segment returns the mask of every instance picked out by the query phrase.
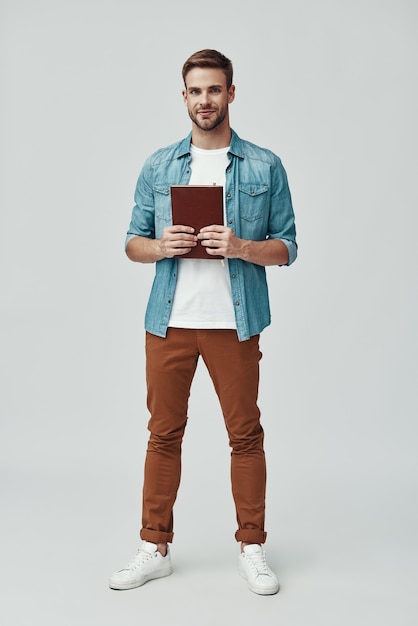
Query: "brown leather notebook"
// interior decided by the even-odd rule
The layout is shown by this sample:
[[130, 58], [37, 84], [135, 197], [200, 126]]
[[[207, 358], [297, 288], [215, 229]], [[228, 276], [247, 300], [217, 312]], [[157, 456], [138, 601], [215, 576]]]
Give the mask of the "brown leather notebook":
[[[223, 225], [223, 187], [212, 185], [171, 185], [171, 194], [172, 214], [173, 224], [179, 224], [194, 227], [196, 235], [202, 227], [216, 224]], [[204, 247], [199, 243], [187, 253], [178, 258], [222, 259], [221, 255], [208, 255]]]

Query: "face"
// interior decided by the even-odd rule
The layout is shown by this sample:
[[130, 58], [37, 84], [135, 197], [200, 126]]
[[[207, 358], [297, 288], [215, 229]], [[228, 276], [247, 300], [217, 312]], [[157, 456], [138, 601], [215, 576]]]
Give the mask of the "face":
[[229, 126], [228, 113], [228, 105], [234, 100], [235, 92], [235, 88], [233, 85], [228, 89], [226, 83], [226, 78], [224, 72], [218, 68], [194, 68], [187, 73], [186, 78], [186, 87], [183, 91], [183, 95], [184, 101], [187, 107], [189, 116], [194, 124], [204, 131], [210, 131], [220, 126], [225, 120]]

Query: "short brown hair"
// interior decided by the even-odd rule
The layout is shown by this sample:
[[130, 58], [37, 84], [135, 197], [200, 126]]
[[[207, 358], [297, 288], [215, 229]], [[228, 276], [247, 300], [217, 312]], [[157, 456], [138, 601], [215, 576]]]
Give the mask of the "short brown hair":
[[186, 86], [186, 76], [190, 70], [197, 67], [200, 68], [205, 67], [222, 69], [225, 75], [228, 89], [232, 85], [233, 77], [233, 68], [230, 60], [218, 51], [210, 49], [206, 49], [193, 53], [185, 62], [182, 69], [182, 75], [185, 86]]

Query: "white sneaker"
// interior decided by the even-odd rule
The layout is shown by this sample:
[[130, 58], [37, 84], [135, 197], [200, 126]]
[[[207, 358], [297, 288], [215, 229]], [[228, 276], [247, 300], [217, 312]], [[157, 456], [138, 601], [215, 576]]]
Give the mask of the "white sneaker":
[[271, 595], [276, 594], [279, 590], [280, 585], [276, 576], [268, 566], [266, 560], [264, 549], [258, 544], [250, 544], [245, 547], [241, 553], [239, 559], [239, 572], [243, 578], [247, 579], [249, 589], [255, 593], [262, 595]]
[[172, 573], [171, 559], [168, 545], [167, 548], [167, 553], [164, 558], [157, 549], [157, 544], [144, 541], [134, 557], [127, 565], [124, 569], [119, 570], [112, 575], [109, 581], [109, 588], [117, 590], [126, 590], [141, 586], [150, 580], [167, 576]]

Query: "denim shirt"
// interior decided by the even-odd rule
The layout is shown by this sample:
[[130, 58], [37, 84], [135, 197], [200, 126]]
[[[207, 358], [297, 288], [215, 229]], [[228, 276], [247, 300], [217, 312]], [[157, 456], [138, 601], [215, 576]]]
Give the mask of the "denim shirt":
[[[241, 139], [233, 130], [228, 155], [230, 162], [226, 170], [225, 197], [226, 225], [232, 229], [237, 237], [261, 242], [267, 238], [278, 238], [286, 244], [289, 253], [288, 266], [295, 261], [297, 254], [296, 234], [292, 204], [286, 173], [278, 156], [268, 150]], [[139, 176], [135, 193], [135, 203], [125, 245], [135, 236], [161, 238], [163, 229], [172, 224], [170, 192], [170, 186], [174, 184], [188, 184], [191, 174], [191, 133], [184, 140], [159, 150], [147, 159]], [[259, 333], [271, 322], [266, 272], [264, 267], [236, 258], [229, 258], [228, 263], [238, 338], [241, 342]], [[145, 329], [152, 334], [165, 338], [173, 302], [177, 278], [178, 257], [162, 259], [156, 263], [156, 271], [145, 315]]]

